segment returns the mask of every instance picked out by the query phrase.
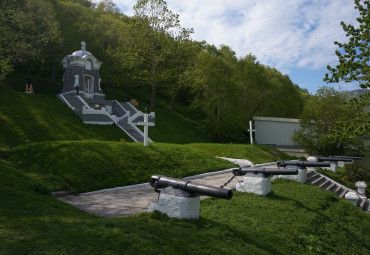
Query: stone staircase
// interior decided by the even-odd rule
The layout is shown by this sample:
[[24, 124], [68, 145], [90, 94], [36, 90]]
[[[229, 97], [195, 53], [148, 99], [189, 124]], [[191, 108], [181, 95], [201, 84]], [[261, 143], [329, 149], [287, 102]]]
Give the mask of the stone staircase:
[[[74, 93], [70, 93], [68, 94], [63, 94], [64, 99], [74, 108], [73, 110], [78, 116], [82, 118], [82, 109], [83, 103], [78, 99]], [[64, 101], [59, 94], [58, 97], [58, 98], [62, 100], [64, 103]]]
[[[136, 142], [142, 142], [144, 141], [144, 137], [142, 132], [137, 127], [133, 125], [128, 123], [128, 119], [129, 118], [125, 117], [117, 123], [116, 124]], [[151, 142], [150, 138], [149, 141]]]
[[[138, 113], [138, 110], [128, 102], [124, 103], [116, 102], [118, 101], [113, 101], [112, 106], [113, 113], [111, 114], [121, 119], [117, 122], [113, 121], [117, 126], [123, 130], [130, 138], [136, 142], [144, 142], [144, 135], [142, 131], [136, 127], [133, 123], [129, 123], [128, 118], [129, 116], [133, 116], [134, 114]], [[60, 95], [59, 93], [58, 98], [68, 105], [78, 116], [82, 118], [82, 112], [83, 102], [77, 97], [76, 97], [75, 93], [65, 93]], [[148, 138], [149, 143], [154, 141]], [[124, 117], [128, 111], [130, 113], [125, 117]], [[83, 97], [80, 98], [84, 100]]]
[[[351, 191], [354, 192], [354, 191], [338, 183], [326, 176], [314, 171], [308, 171], [307, 176], [307, 183], [309, 183], [315, 185], [332, 192], [340, 197], [344, 198], [347, 193]], [[357, 205], [359, 207], [363, 210], [368, 213], [370, 213], [370, 204], [368, 203], [366, 198], [361, 198], [360, 196], [360, 198]]]

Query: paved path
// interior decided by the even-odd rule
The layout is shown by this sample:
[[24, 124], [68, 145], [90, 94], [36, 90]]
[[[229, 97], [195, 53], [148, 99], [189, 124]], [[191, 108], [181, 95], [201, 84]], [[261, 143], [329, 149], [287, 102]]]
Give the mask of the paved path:
[[[59, 197], [60, 200], [68, 203], [80, 209], [92, 214], [103, 217], [125, 217], [135, 215], [139, 212], [147, 209], [150, 202], [158, 200], [158, 195], [148, 183], [135, 185], [85, 193], [75, 196], [70, 195]], [[227, 169], [227, 170], [199, 175], [185, 178], [184, 179], [190, 180], [195, 183], [219, 187], [229, 180], [232, 176], [232, 169]], [[230, 188], [236, 185], [237, 182], [242, 180], [243, 176], [238, 176], [225, 188]], [[267, 164], [262, 164], [266, 167], [276, 167], [276, 163]]]

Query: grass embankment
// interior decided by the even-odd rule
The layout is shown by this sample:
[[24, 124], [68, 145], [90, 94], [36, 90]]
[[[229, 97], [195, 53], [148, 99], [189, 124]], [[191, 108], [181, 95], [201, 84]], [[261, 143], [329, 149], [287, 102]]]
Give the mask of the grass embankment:
[[37, 95], [31, 95], [4, 89], [0, 89], [0, 147], [14, 147], [20, 145], [43, 141], [72, 140], [80, 140], [91, 139], [111, 141], [119, 141], [122, 139], [129, 140], [128, 136], [118, 128], [114, 126], [84, 125], [78, 116], [57, 98], [55, 94]]
[[26, 171], [44, 183], [51, 185], [50, 189], [57, 190], [66, 189], [72, 192], [77, 193], [107, 188], [147, 182], [152, 174], [160, 174], [180, 178], [197, 174], [225, 169], [233, 167], [232, 163], [219, 159], [200, 151], [181, 145], [154, 143], [145, 148], [142, 144], [134, 143], [91, 141], [62, 141], [58, 142], [50, 142], [34, 143], [7, 150], [3, 150], [0, 156], [5, 159], [10, 161], [17, 167]]
[[[149, 136], [154, 142], [169, 143], [184, 144], [188, 143], [199, 142], [209, 143], [214, 142], [213, 138], [197, 125], [197, 123], [175, 112], [170, 112], [167, 110], [156, 108], [151, 110], [155, 112], [156, 120], [155, 126], [149, 128]], [[138, 108], [145, 112], [142, 106]], [[140, 127], [142, 130], [144, 128]]]
[[[80, 118], [53, 94], [41, 94], [29, 95], [18, 91], [14, 91], [6, 88], [0, 88], [0, 147], [13, 147], [34, 142], [66, 140], [87, 140], [91, 139], [105, 141], [119, 141], [123, 139], [128, 142], [132, 141], [124, 132], [115, 125], [109, 126], [89, 125], [83, 124]], [[167, 110], [156, 109], [156, 127], [150, 128], [149, 137], [156, 142], [177, 143], [204, 142], [212, 142], [212, 139], [204, 134], [195, 124], [175, 113], [169, 113]]]
[[41, 194], [32, 190], [33, 177], [26, 176], [24, 172], [7, 166], [0, 162], [0, 245], [0, 254], [128, 254], [300, 254], [370, 254], [370, 237], [367, 232], [370, 227], [370, 215], [356, 208], [347, 201], [315, 186], [285, 180], [275, 181], [272, 185], [272, 193], [266, 196], [235, 192], [232, 200], [212, 199], [201, 200], [200, 220], [176, 220], [157, 213], [149, 214], [142, 214], [133, 217], [108, 219], [91, 216], [50, 196]]
[[276, 161], [281, 160], [289, 160], [294, 158], [270, 146], [264, 145], [253, 145], [231, 144], [215, 144], [199, 143], [194, 144], [187, 144], [187, 146], [203, 151], [211, 155], [216, 156], [233, 158], [240, 159], [247, 159], [251, 161], [256, 164]]

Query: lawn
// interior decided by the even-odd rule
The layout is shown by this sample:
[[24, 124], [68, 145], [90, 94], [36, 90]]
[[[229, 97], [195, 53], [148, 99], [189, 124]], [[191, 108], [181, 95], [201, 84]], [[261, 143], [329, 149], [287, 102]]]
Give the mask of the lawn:
[[370, 215], [356, 208], [347, 201], [315, 186], [282, 180], [273, 181], [272, 192], [266, 196], [235, 192], [232, 200], [212, 199], [201, 200], [200, 220], [182, 220], [172, 219], [158, 213], [143, 213], [132, 217], [107, 219], [89, 215], [48, 195], [44, 195], [31, 189], [34, 179], [23, 172], [0, 162], [0, 241], [0, 254], [100, 254], [256, 254], [370, 254], [370, 237], [367, 232], [370, 227]]
[[187, 146], [203, 151], [211, 155], [215, 156], [232, 158], [243, 159], [247, 159], [251, 161], [256, 164], [261, 163], [272, 162], [280, 160], [289, 160], [294, 158], [270, 146], [264, 145], [254, 145], [232, 144], [221, 144], [199, 143], [194, 143], [192, 144], [187, 144]]
[[154, 143], [146, 147], [138, 143], [93, 141], [86, 140], [84, 141], [54, 141], [29, 144], [6, 150], [0, 150], [0, 157], [10, 161], [15, 166], [25, 171], [43, 183], [49, 183], [51, 190], [68, 190], [74, 193], [78, 193], [114, 187], [147, 182], [153, 174], [161, 174], [178, 178], [230, 168], [236, 165], [189, 147], [181, 145]]

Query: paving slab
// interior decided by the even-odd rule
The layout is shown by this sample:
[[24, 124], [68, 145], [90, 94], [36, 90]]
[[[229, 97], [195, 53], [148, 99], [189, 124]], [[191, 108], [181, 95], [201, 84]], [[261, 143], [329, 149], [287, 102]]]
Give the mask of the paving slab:
[[[85, 193], [76, 196], [74, 195], [67, 195], [58, 197], [59, 200], [70, 204], [82, 210], [94, 215], [110, 218], [113, 217], [124, 217], [136, 215], [138, 213], [147, 209], [150, 202], [158, 200], [158, 195], [150, 185], [148, 182], [143, 184], [121, 187]], [[195, 183], [219, 187], [224, 184], [233, 176], [232, 169], [226, 169], [226, 170], [193, 176], [185, 178], [183, 179], [190, 180]], [[224, 188], [230, 188], [236, 185], [237, 182], [242, 180], [243, 176], [237, 176]], [[276, 163], [272, 163], [268, 164], [261, 164], [255, 166], [268, 167], [276, 167]], [[201, 196], [201, 199], [208, 198], [205, 196]]]

